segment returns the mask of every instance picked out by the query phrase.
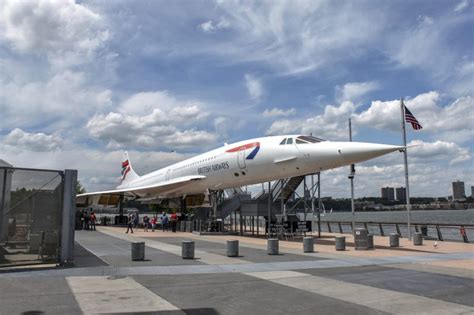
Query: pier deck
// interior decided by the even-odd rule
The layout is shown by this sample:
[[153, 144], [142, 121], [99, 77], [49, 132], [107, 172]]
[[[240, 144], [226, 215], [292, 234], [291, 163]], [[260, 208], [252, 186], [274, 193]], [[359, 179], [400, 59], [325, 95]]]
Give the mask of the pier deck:
[[[113, 313], [174, 314], [384, 314], [392, 313], [399, 314], [474, 314], [474, 244], [439, 242], [435, 249], [433, 241], [424, 240], [424, 246], [413, 246], [407, 239], [400, 239], [400, 248], [389, 248], [388, 237], [374, 237], [375, 250], [357, 251], [353, 248], [351, 235], [347, 235], [347, 251], [335, 252], [333, 235], [324, 232], [324, 238], [316, 240], [315, 253], [303, 253], [301, 241], [280, 241], [280, 255], [270, 256], [266, 254], [266, 239], [241, 236], [214, 235], [210, 236], [156, 231], [150, 232], [137, 231], [133, 234], [125, 234], [125, 229], [113, 227], [99, 227], [97, 232], [79, 230], [76, 234], [76, 267], [0, 273], [0, 314], [19, 314], [30, 312], [42, 312], [48, 314]], [[144, 241], [146, 245], [145, 261], [130, 261], [130, 242]], [[180, 244], [182, 240], [194, 240], [196, 247], [196, 260], [182, 260]], [[240, 257], [227, 258], [225, 241], [238, 238], [240, 245]]]

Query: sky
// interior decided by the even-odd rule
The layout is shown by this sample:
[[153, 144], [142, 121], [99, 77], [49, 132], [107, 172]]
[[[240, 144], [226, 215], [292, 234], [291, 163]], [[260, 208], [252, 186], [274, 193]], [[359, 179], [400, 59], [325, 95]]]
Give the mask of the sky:
[[[267, 135], [308, 134], [335, 141], [348, 139], [348, 118], [352, 120], [353, 140], [402, 145], [400, 97], [424, 127], [420, 132], [407, 126], [407, 143], [418, 145], [408, 150], [411, 196], [447, 196], [452, 194], [451, 181], [465, 181], [467, 196], [474, 182], [474, 4], [472, 0], [450, 1], [282, 1], [184, 1], [143, 1], [3, 0], [0, 4], [0, 158], [18, 167], [79, 170], [79, 179], [88, 191], [111, 189], [119, 183], [121, 152], [128, 150], [136, 172], [143, 174], [228, 143]], [[355, 197], [379, 196], [382, 186], [404, 187], [403, 154], [395, 153], [356, 166]], [[338, 168], [321, 174], [323, 196], [349, 197], [348, 168]]]

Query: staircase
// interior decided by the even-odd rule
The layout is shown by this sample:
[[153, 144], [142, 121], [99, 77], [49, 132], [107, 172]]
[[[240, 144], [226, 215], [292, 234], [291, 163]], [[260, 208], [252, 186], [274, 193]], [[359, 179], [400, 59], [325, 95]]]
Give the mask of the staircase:
[[282, 198], [284, 203], [285, 203], [289, 200], [303, 180], [305, 176], [296, 176], [298, 177], [285, 178], [274, 182], [271, 189], [273, 203]]
[[251, 200], [251, 196], [242, 192], [242, 194], [236, 194], [229, 198], [224, 200], [223, 202], [219, 204], [218, 209], [219, 209], [221, 214], [221, 218], [225, 218], [231, 214], [231, 213], [236, 211], [240, 209], [241, 205], [241, 201], [247, 200]]

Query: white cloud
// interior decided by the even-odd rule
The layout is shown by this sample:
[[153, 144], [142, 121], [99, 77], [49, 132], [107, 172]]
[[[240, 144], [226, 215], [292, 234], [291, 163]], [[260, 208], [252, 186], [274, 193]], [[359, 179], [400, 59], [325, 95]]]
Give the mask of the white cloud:
[[[430, 132], [439, 134], [445, 140], [460, 142], [472, 140], [474, 120], [474, 99], [471, 97], [462, 97], [457, 99], [449, 105], [444, 107], [440, 105], [441, 98], [438, 92], [433, 91], [421, 94], [412, 99], [406, 99], [405, 104], [423, 126], [423, 132]], [[373, 127], [379, 129], [388, 129], [399, 132], [401, 124], [400, 100], [394, 100], [392, 101], [373, 101], [367, 110], [354, 115], [354, 121], [359, 124], [368, 127]], [[411, 128], [408, 123], [407, 128]]]
[[409, 149], [409, 156], [420, 162], [426, 162], [436, 160], [448, 161], [449, 159], [449, 164], [454, 164], [469, 161], [471, 157], [469, 149], [461, 147], [455, 143], [451, 142], [440, 141], [440, 140], [431, 143], [418, 140], [413, 140], [407, 145], [417, 145], [414, 147]]
[[365, 17], [377, 15], [383, 21], [384, 10], [375, 10], [371, 4], [360, 3], [356, 6], [349, 3], [333, 5], [329, 2], [301, 1], [255, 2], [217, 1], [217, 7], [232, 26], [232, 37], [224, 43], [215, 45], [209, 49], [213, 52], [224, 55], [232, 55], [233, 60], [248, 61], [262, 61], [281, 72], [288, 74], [295, 74], [313, 70], [322, 65], [334, 62], [348, 57], [347, 51], [351, 51], [353, 56], [362, 53], [384, 28], [384, 23], [374, 23]]
[[6, 0], [0, 8], [0, 40], [6, 40], [17, 50], [22, 53], [38, 55], [45, 55], [51, 63], [59, 66], [81, 64], [93, 57], [96, 51], [102, 47], [109, 37], [109, 32], [105, 27], [102, 17], [85, 6], [76, 3], [72, 0], [54, 1], [50, 0], [36, 1], [26, 0], [22, 1]]
[[[17, 167], [41, 168], [50, 169], [74, 169], [78, 170], [78, 178], [88, 191], [106, 190], [116, 187], [120, 182], [121, 161], [123, 152], [122, 150], [99, 150], [77, 144], [71, 145], [64, 144], [60, 149], [49, 151], [34, 151], [29, 148], [22, 148], [0, 143], [1, 159], [4, 159]], [[141, 175], [151, 172], [158, 169], [180, 161], [190, 157], [190, 155], [173, 152], [149, 151], [144, 151], [128, 150], [131, 161], [136, 172]]]
[[250, 97], [254, 100], [259, 100], [263, 94], [263, 89], [261, 81], [256, 77], [255, 76], [250, 74], [246, 74], [245, 77], [245, 85], [249, 94]]
[[347, 139], [348, 136], [347, 125], [348, 118], [350, 118], [356, 107], [352, 102], [346, 101], [339, 106], [327, 105], [323, 114], [304, 119], [295, 119], [291, 120], [287, 119], [275, 120], [265, 134], [271, 135], [286, 134], [293, 133], [312, 134], [315, 136], [330, 139]]
[[60, 137], [52, 135], [47, 135], [43, 133], [30, 133], [26, 132], [18, 128], [16, 128], [13, 130], [3, 138], [3, 143], [9, 145], [19, 148], [32, 151], [53, 151], [61, 148], [62, 144], [62, 140]]
[[199, 25], [199, 27], [203, 32], [208, 33], [216, 32], [218, 30], [228, 28], [230, 27], [230, 23], [226, 19], [222, 18], [219, 20], [220, 21], [216, 23], [210, 20], [203, 23]]
[[457, 12], [461, 12], [468, 8], [470, 4], [470, 0], [462, 0], [455, 6], [454, 11]]
[[110, 112], [106, 114], [97, 114], [89, 120], [86, 126], [92, 136], [109, 142], [108, 148], [116, 148], [121, 146], [164, 147], [187, 147], [208, 145], [217, 139], [217, 135], [204, 130], [197, 130], [193, 128], [182, 130], [182, 126], [194, 125], [207, 116], [203, 109], [202, 104], [196, 101], [179, 101], [167, 92], [159, 91], [157, 92], [144, 92], [133, 95], [122, 103], [118, 108], [118, 112]]
[[359, 101], [361, 97], [362, 97], [371, 92], [379, 88], [379, 84], [374, 81], [368, 82], [353, 82], [347, 83], [342, 87], [336, 86], [336, 98], [339, 102], [346, 101], [351, 101], [355, 103]]
[[285, 117], [295, 115], [296, 111], [295, 108], [290, 108], [286, 110], [278, 108], [274, 108], [270, 109], [265, 109], [263, 113], [262, 112], [263, 117], [267, 118], [272, 117]]
[[204, 108], [204, 104], [195, 100], [184, 100], [178, 99], [172, 95], [167, 91], [155, 91], [151, 92], [143, 92], [137, 93], [131, 96], [122, 103], [120, 105], [118, 109], [121, 113], [128, 115], [136, 115], [143, 116], [152, 112], [158, 121], [173, 121], [177, 123], [188, 123], [195, 122], [204, 118], [208, 115]]
[[81, 124], [81, 119], [84, 119], [96, 111], [111, 105], [111, 91], [107, 89], [103, 89], [89, 86], [87, 82], [89, 78], [83, 73], [66, 70], [56, 74], [46, 82], [41, 81], [21, 82], [11, 81], [4, 84], [0, 81], [0, 110], [2, 113], [0, 120], [4, 128], [20, 126], [26, 127], [35, 125], [42, 121], [55, 121], [62, 124], [66, 121], [70, 123], [75, 122]]

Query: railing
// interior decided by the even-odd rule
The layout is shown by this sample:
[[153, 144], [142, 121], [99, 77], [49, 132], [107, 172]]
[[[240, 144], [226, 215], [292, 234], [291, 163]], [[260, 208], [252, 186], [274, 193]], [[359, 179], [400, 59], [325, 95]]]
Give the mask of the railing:
[[[411, 226], [416, 232], [421, 232], [425, 237], [429, 237], [428, 232], [435, 232], [435, 240], [444, 241], [443, 231], [447, 234], [446, 232], [449, 228], [449, 236], [456, 235], [456, 230], [460, 240], [464, 241], [465, 243], [469, 243], [469, 235], [474, 235], [474, 224], [451, 224], [429, 223], [412, 223]], [[358, 226], [362, 226], [367, 229], [370, 233], [375, 234], [372, 232], [377, 231], [382, 236], [386, 235], [388, 228], [402, 236], [401, 227], [407, 231], [407, 223], [399, 222], [355, 222], [357, 228]], [[352, 233], [352, 223], [349, 221], [321, 221], [321, 230], [327, 227], [327, 232], [333, 233], [346, 233], [344, 232]], [[349, 227], [349, 230], [344, 230], [344, 227]], [[314, 221], [314, 222], [316, 226], [316, 221]]]

